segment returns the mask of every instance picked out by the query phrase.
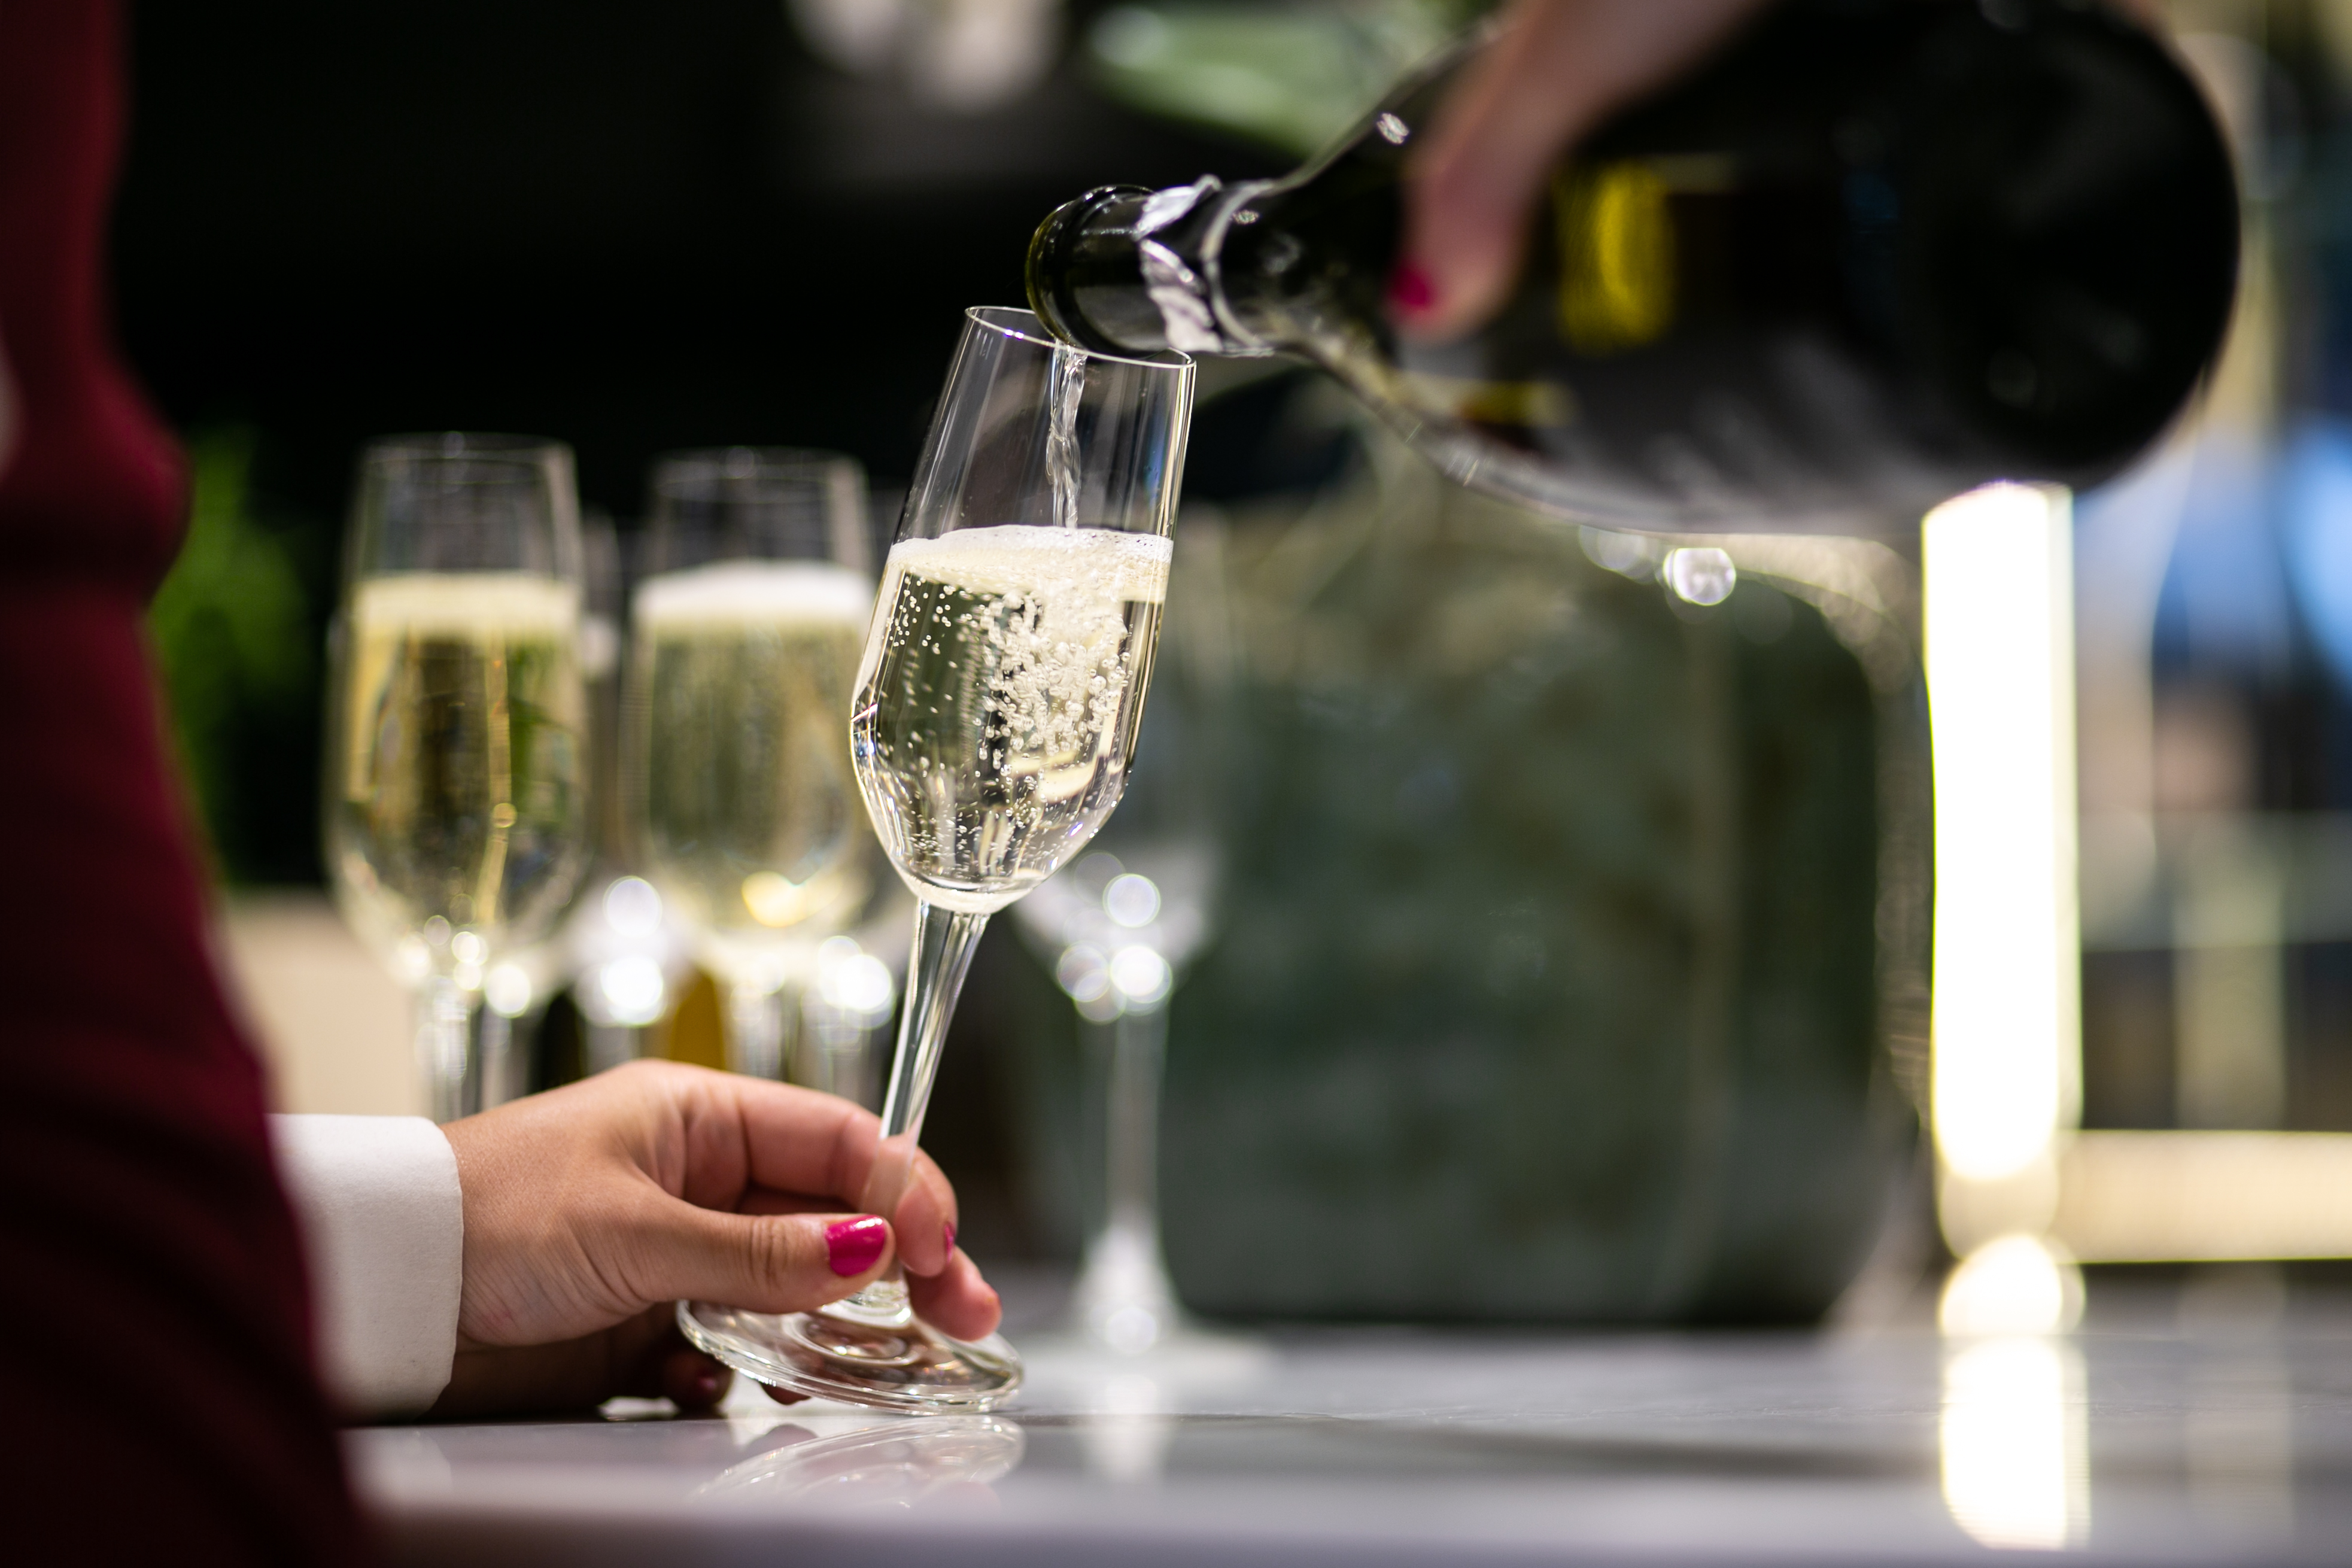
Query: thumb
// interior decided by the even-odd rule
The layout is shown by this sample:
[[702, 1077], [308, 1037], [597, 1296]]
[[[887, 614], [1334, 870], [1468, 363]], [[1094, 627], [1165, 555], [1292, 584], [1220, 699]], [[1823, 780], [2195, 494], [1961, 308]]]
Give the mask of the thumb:
[[646, 1300], [703, 1300], [760, 1312], [777, 1313], [809, 1310], [840, 1299], [877, 1279], [895, 1255], [889, 1223], [874, 1215], [742, 1215], [708, 1209], [675, 1199], [661, 1205], [659, 1215], [642, 1236], [635, 1286]]

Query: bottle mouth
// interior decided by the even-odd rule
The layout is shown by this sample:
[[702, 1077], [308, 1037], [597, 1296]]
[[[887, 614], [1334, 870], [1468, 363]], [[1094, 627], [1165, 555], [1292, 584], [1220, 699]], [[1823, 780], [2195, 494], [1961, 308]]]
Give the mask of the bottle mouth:
[[1094, 328], [1069, 295], [1073, 277], [1067, 249], [1088, 228], [1089, 221], [1113, 202], [1150, 195], [1148, 187], [1126, 184], [1098, 186], [1055, 208], [1039, 226], [1029, 247], [1025, 268], [1026, 289], [1032, 310], [1055, 337], [1092, 353], [1132, 358], [1133, 348], [1112, 340]]

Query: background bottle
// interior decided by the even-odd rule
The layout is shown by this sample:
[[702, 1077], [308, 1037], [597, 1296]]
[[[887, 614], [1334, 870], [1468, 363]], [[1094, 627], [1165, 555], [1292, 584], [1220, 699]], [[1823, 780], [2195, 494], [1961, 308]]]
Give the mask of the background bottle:
[[2200, 91], [2160, 42], [2085, 0], [1787, 0], [1686, 77], [1608, 121], [1561, 161], [1534, 221], [1520, 281], [1501, 311], [1468, 338], [1436, 345], [1400, 338], [1384, 310], [1408, 160], [1465, 56], [1458, 51], [1403, 87], [1334, 150], [1286, 180], [1223, 186], [1213, 177], [1163, 192], [1105, 186], [1061, 207], [1038, 230], [1028, 258], [1031, 302], [1058, 334], [1098, 352], [1300, 353], [1339, 374], [1454, 479], [1562, 514], [1628, 527], [1865, 531], [1903, 526], [1939, 498], [1997, 476], [2089, 484], [2119, 469], [2174, 417], [2218, 349], [2235, 286], [2238, 205], [2227, 151]]

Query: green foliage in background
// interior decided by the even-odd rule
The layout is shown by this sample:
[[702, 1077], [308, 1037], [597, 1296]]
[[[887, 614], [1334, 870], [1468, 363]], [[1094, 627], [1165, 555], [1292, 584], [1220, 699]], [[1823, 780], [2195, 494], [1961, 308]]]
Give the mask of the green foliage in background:
[[188, 443], [192, 488], [191, 519], [182, 552], [150, 607], [150, 626], [180, 754], [224, 875], [232, 881], [254, 880], [270, 868], [259, 862], [250, 808], [255, 789], [253, 733], [306, 734], [316, 687], [312, 605], [289, 536], [263, 524], [255, 514], [250, 483], [257, 440], [251, 430], [234, 427], [201, 432]]
[[1122, 5], [1103, 13], [1087, 35], [1084, 57], [1094, 80], [1112, 96], [1141, 110], [1237, 134], [1301, 158], [1319, 150], [1374, 105], [1399, 79], [1490, 7], [1477, 0], [1322, 0], [1318, 3]]

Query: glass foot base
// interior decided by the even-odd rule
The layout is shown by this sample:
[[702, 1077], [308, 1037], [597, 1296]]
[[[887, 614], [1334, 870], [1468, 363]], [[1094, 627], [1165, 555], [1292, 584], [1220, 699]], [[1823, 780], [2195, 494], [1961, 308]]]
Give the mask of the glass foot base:
[[819, 1397], [907, 1412], [982, 1412], [997, 1408], [1019, 1388], [1023, 1375], [1021, 1359], [1000, 1334], [973, 1343], [950, 1339], [916, 1320], [903, 1329], [875, 1327], [823, 1313], [761, 1314], [705, 1302], [680, 1301], [677, 1311], [680, 1329], [695, 1346], [736, 1371], [762, 1384]]

